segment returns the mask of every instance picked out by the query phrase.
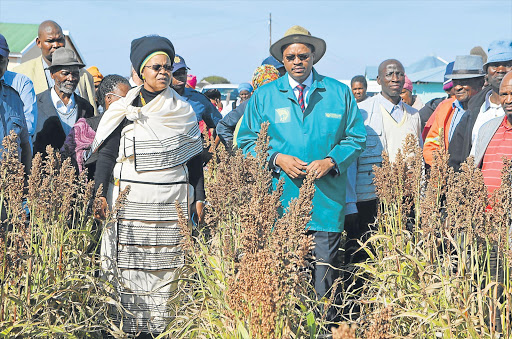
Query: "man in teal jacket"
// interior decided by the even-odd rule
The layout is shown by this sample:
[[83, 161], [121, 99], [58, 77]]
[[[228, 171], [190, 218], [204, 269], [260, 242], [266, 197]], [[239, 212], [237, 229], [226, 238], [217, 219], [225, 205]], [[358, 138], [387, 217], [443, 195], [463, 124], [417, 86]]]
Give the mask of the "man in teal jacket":
[[366, 133], [361, 114], [351, 91], [347, 86], [334, 79], [319, 75], [313, 68], [313, 64], [320, 60], [326, 49], [325, 41], [312, 36], [307, 30], [299, 26], [294, 26], [287, 31], [284, 37], [271, 46], [270, 53], [278, 60], [282, 60], [287, 71], [286, 75], [256, 90], [247, 105], [236, 142], [244, 153], [254, 153], [255, 143], [261, 124], [266, 121], [270, 122], [268, 133], [271, 147], [269, 165], [274, 172], [274, 184], [280, 179], [284, 179], [283, 206], [287, 207], [290, 200], [298, 196], [299, 190], [306, 173], [313, 172], [316, 177], [312, 219], [308, 226], [315, 239], [316, 246], [313, 253], [317, 260], [313, 276], [315, 289], [319, 298], [327, 294], [339, 272], [328, 267], [340, 267], [338, 251], [344, 222], [345, 189], [347, 177], [346, 170], [365, 148]]

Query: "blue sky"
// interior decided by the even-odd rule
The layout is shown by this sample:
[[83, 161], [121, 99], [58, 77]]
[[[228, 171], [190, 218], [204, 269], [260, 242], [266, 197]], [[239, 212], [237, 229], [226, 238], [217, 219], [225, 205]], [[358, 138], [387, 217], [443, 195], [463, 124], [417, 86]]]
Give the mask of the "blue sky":
[[130, 67], [129, 54], [131, 40], [147, 34], [158, 34], [168, 37], [173, 43], [178, 54], [183, 56], [191, 70], [200, 79], [209, 75], [221, 75], [236, 83], [249, 81], [254, 70], [269, 53], [269, 33], [268, 16], [272, 12], [272, 40], [277, 41], [289, 27], [297, 24], [306, 27], [313, 35], [326, 39], [327, 49], [325, 57], [314, 67], [322, 74], [339, 79], [349, 79], [354, 75], [363, 73], [367, 65], [377, 65], [384, 59], [397, 58], [406, 66], [428, 55], [436, 55], [448, 61], [454, 60], [456, 55], [468, 54], [472, 47], [479, 45], [486, 49], [490, 42], [497, 39], [512, 38], [512, 1], [475, 1], [467, 0], [445, 1], [348, 1], [257, 1], [137, 1], [133, 0], [115, 1], [74, 1], [70, 0], [50, 1], [0, 0], [0, 22], [37, 23], [47, 19], [53, 19], [70, 32], [88, 66], [96, 65], [104, 75], [113, 73], [127, 75]]

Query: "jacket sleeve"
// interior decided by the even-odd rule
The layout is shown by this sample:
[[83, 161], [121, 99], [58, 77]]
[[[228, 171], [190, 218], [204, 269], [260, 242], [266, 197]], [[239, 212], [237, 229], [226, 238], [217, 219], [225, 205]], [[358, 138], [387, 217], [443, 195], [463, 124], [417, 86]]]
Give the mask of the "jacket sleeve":
[[[425, 161], [428, 165], [432, 165], [433, 159], [433, 152], [436, 150], [440, 150], [440, 133], [444, 132], [444, 127], [439, 118], [440, 113], [439, 109], [444, 106], [439, 106], [436, 110], [432, 115], [431, 119], [433, 119], [432, 124], [426, 136], [424, 143], [423, 150], [423, 154]], [[425, 127], [427, 129], [428, 123], [427, 121], [427, 126]]]
[[216, 129], [218, 135], [225, 146], [227, 142], [232, 143], [235, 129], [238, 122], [244, 113], [245, 105], [241, 106], [241, 105], [236, 108], [230, 112], [222, 119], [218, 122]]
[[356, 160], [366, 147], [366, 137], [367, 135], [362, 115], [353, 96], [346, 90], [344, 94], [344, 99], [346, 103], [346, 122], [345, 137], [329, 152], [327, 156], [332, 158], [336, 162], [340, 174], [344, 173], [351, 164]]
[[34, 135], [37, 121], [38, 114], [36, 97], [33, 84], [31, 80], [27, 77], [24, 82], [22, 88], [19, 93], [24, 105], [24, 114], [26, 122], [29, 135]]
[[[465, 149], [466, 130], [469, 122], [469, 114], [465, 113], [461, 119], [454, 132], [448, 148], [449, 156], [448, 166], [453, 167], [455, 171], [459, 171], [460, 165], [466, 158], [470, 154]], [[469, 144], [467, 148], [471, 151], [471, 140], [468, 140]]]
[[255, 144], [258, 137], [258, 133], [260, 132], [260, 125], [264, 122], [258, 109], [257, 100], [258, 95], [253, 95], [249, 100], [244, 113], [237, 136], [237, 143], [238, 147], [242, 150], [245, 155], [250, 153], [255, 157]]
[[83, 71], [80, 77], [79, 86], [79, 90], [82, 97], [87, 101], [88, 101], [93, 108], [93, 115], [98, 115], [97, 107], [96, 106], [95, 95], [94, 80], [91, 74], [87, 70], [83, 69]]
[[359, 212], [356, 205], [357, 201], [356, 187], [357, 171], [357, 159], [348, 167], [347, 172], [346, 196], [346, 201], [345, 214], [347, 215]]

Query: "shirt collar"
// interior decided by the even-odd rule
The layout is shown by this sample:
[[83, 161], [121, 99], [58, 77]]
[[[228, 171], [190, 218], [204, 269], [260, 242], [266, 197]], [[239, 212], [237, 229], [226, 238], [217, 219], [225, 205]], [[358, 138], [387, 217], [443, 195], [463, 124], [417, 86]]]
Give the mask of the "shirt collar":
[[51, 92], [51, 98], [54, 105], [54, 107], [58, 108], [62, 107], [66, 107], [67, 109], [71, 108], [75, 106], [75, 96], [73, 92], [68, 103], [68, 105], [65, 105], [56, 92], [54, 88], [55, 87], [52, 87]]
[[[309, 75], [306, 79], [306, 80], [301, 83], [307, 87], [305, 88], [311, 88], [313, 81], [313, 72], [311, 71]], [[292, 89], [295, 89], [299, 83], [295, 80], [288, 74], [288, 77], [289, 83]]]
[[460, 111], [465, 111], [462, 106], [460, 102], [457, 100], [456, 100], [452, 103], [452, 107], [455, 109], [462, 110]]
[[383, 96], [381, 93], [378, 93], [377, 96], [381, 105], [390, 113], [394, 110], [397, 109], [402, 109], [403, 103], [401, 98], [397, 105], [394, 104]]
[[46, 63], [45, 59], [42, 57], [41, 57], [43, 69], [46, 70], [47, 70], [47, 69], [50, 65]]
[[492, 90], [488, 92], [485, 97], [484, 108], [484, 112], [488, 110], [489, 108], [498, 109], [502, 106], [500, 105], [498, 105], [491, 102], [490, 99], [491, 96], [493, 91]]
[[505, 115], [501, 125], [502, 126], [507, 130], [512, 130], [512, 127], [509, 126], [507, 122], [507, 116]]

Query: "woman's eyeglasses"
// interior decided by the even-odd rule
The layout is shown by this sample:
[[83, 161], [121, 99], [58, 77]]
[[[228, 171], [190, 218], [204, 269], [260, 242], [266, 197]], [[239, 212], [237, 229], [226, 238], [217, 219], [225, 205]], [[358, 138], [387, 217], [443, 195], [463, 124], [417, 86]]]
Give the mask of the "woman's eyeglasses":
[[108, 93], [106, 93], [105, 96], [110, 95], [112, 95], [119, 98], [123, 98], [123, 96], [110, 92]]
[[172, 65], [166, 64], [162, 65], [158, 64], [155, 64], [151, 65], [143, 66], [146, 67], [150, 68], [156, 72], [159, 72], [163, 67], [165, 71], [170, 72], [172, 71]]

